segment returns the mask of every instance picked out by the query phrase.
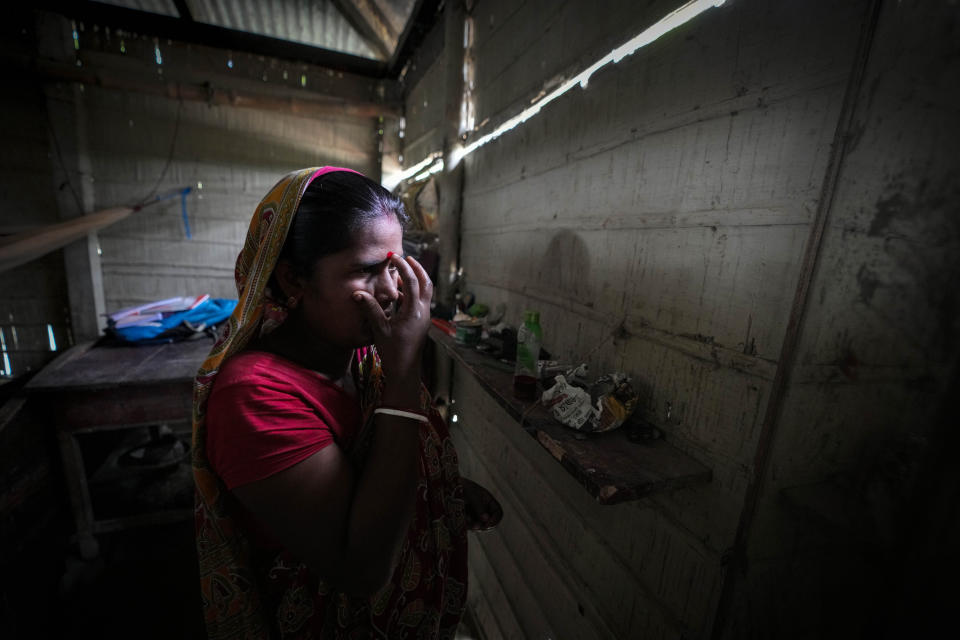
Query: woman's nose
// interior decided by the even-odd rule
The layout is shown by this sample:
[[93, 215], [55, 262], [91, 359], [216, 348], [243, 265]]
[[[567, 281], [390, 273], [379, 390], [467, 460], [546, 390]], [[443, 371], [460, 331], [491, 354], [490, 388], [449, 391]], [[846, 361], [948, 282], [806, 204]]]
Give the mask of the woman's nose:
[[399, 296], [399, 280], [397, 272], [385, 267], [376, 280], [376, 285], [375, 298], [382, 304], [388, 304], [396, 301]]

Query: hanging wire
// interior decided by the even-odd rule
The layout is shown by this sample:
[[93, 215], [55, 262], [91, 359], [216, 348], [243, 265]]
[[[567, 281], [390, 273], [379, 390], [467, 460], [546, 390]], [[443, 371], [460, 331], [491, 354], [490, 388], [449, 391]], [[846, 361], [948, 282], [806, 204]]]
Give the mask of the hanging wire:
[[173, 159], [181, 119], [181, 115], [183, 104], [182, 96], [178, 102], [178, 106], [175, 121], [173, 133], [166, 162], [158, 178], [150, 192], [133, 206], [134, 210], [139, 210], [149, 202], [155, 196], [160, 185], [164, 179], [168, 171]]
[[[66, 166], [57, 134], [48, 109], [44, 109], [44, 113], [56, 155], [60, 168], [64, 175], [64, 180], [58, 188], [68, 187], [75, 201], [79, 215], [85, 215], [84, 208], [81, 199], [70, 179], [70, 173]], [[159, 187], [166, 175], [172, 162], [180, 125], [183, 103], [183, 99], [179, 98], [173, 133], [167, 158], [164, 166], [150, 193], [137, 202], [132, 208], [139, 210], [149, 202], [156, 194]]]
[[64, 176], [64, 182], [59, 185], [60, 190], [66, 185], [72, 194], [77, 206], [78, 211], [78, 215], [84, 215], [84, 209], [81, 200], [70, 179], [70, 174], [65, 164], [62, 154], [58, 138], [49, 112], [49, 108], [45, 108], [44, 113], [46, 118], [47, 124], [59, 164]]

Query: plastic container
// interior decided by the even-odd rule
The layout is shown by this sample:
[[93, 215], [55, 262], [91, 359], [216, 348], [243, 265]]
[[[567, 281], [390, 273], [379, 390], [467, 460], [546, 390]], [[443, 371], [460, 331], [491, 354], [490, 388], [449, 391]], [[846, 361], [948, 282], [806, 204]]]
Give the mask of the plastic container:
[[537, 397], [538, 362], [542, 341], [542, 332], [539, 322], [539, 311], [524, 311], [524, 321], [517, 333], [517, 351], [514, 378], [514, 396], [519, 399], [533, 400]]
[[455, 341], [459, 344], [467, 346], [476, 346], [479, 342], [482, 334], [483, 322], [476, 319], [474, 320], [467, 320], [459, 321], [455, 323], [456, 328]]

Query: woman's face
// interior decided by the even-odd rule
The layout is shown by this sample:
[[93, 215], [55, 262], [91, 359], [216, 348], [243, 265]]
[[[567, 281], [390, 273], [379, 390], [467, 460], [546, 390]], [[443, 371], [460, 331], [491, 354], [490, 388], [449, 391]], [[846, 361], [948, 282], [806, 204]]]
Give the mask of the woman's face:
[[369, 292], [377, 300], [388, 314], [393, 310], [398, 297], [400, 283], [396, 268], [388, 266], [388, 253], [403, 254], [401, 226], [395, 216], [391, 214], [377, 217], [356, 233], [351, 247], [326, 256], [317, 261], [311, 276], [304, 284], [300, 306], [308, 329], [313, 336], [336, 347], [351, 349], [373, 343], [373, 335], [360, 304], [351, 297], [358, 290]]

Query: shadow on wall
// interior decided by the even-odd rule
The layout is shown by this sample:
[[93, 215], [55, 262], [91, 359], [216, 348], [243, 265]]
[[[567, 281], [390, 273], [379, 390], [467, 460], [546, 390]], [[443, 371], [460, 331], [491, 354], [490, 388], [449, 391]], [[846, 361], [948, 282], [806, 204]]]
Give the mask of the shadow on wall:
[[[619, 289], [631, 273], [629, 258], [610, 251], [604, 253], [591, 248], [582, 236], [567, 228], [555, 232], [545, 246], [531, 242], [526, 246], [511, 245], [509, 265], [504, 269], [502, 277], [509, 280], [502, 285], [509, 293], [510, 305], [520, 301], [524, 308], [540, 309], [542, 325], [545, 315], [553, 333], [545, 341], [545, 347], [557, 359], [581, 361], [585, 357], [591, 367], [623, 369], [623, 364], [608, 350], [596, 351], [602, 345], [610, 346], [630, 337], [623, 327], [622, 307], [618, 310], [619, 292], [614, 300], [604, 296], [608, 289]], [[593, 274], [599, 266], [603, 282], [601, 291], [597, 290]], [[533, 301], [518, 300], [513, 296], [533, 298]], [[517, 321], [523, 308], [517, 307]]]
[[[567, 302], [592, 306], [592, 292], [589, 285], [590, 263], [590, 254], [586, 244], [582, 238], [570, 230], [564, 229], [559, 231], [552, 237], [543, 253], [538, 257], [535, 246], [526, 251], [519, 250], [514, 253], [514, 259], [510, 269], [505, 272], [520, 280], [509, 284], [514, 290], [532, 294], [536, 297], [560, 303]], [[529, 274], [526, 278], [521, 274]]]

